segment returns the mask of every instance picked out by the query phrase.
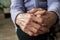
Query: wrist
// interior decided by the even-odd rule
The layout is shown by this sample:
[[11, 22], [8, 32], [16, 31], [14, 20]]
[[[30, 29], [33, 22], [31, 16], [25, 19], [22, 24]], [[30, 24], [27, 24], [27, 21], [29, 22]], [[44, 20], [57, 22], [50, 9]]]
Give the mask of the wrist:
[[55, 13], [57, 12], [51, 11], [49, 12], [53, 15], [55, 22], [53, 25], [57, 24], [58, 20], [59, 19], [57, 14]]

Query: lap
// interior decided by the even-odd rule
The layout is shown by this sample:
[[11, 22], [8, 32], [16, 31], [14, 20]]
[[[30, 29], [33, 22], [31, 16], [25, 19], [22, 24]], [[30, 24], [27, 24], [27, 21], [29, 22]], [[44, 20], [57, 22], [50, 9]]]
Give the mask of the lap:
[[30, 36], [25, 33], [20, 29], [18, 27], [17, 31], [17, 35], [19, 39], [20, 40], [47, 40], [48, 38], [47, 34], [37, 36], [33, 37]]

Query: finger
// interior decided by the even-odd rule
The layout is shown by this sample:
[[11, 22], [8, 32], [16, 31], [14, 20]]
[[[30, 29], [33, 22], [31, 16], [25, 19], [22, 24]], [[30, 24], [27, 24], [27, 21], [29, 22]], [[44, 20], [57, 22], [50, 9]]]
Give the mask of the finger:
[[27, 20], [27, 21], [23, 19], [24, 20], [18, 19], [18, 21], [16, 22], [18, 22], [20, 26], [27, 26], [27, 25], [31, 23], [29, 21], [31, 20]]
[[42, 11], [38, 11], [33, 14], [38, 15], [42, 15], [47, 14], [45, 12], [47, 11], [43, 10]]
[[39, 35], [44, 34], [44, 32], [40, 30], [38, 33]]
[[45, 9], [39, 8], [38, 7], [38, 11], [43, 11]]
[[27, 19], [31, 17], [31, 15], [27, 13], [23, 13], [21, 14], [16, 18], [19, 19]]
[[45, 21], [44, 20], [42, 17], [38, 18], [37, 17], [33, 17], [32, 21], [33, 19], [33, 22], [39, 23], [37, 24], [41, 24]]
[[32, 14], [35, 13], [37, 10], [37, 8], [35, 8], [29, 11], [26, 12]]
[[49, 30], [49, 29], [44, 27], [41, 27], [40, 30], [45, 33], [50, 31]]
[[32, 22], [31, 21], [31, 25], [38, 30], [39, 30], [40, 26], [39, 24]]
[[25, 31], [23, 31], [29, 35], [29, 36], [33, 36], [33, 34], [29, 29], [25, 29]]
[[37, 33], [38, 30], [32, 26], [31, 26], [27, 28], [29, 29], [29, 30], [34, 33]]
[[41, 26], [47, 27], [48, 22], [46, 21], [48, 20], [43, 19], [45, 18], [39, 17], [41, 18], [33, 17], [32, 21], [35, 23], [40, 25]]
[[20, 26], [24, 26], [24, 23], [22, 22], [19, 21], [21, 20], [16, 20], [16, 23]]
[[38, 36], [40, 34], [37, 33], [32, 36]]
[[49, 25], [48, 19], [44, 18], [43, 19], [43, 23], [42, 21], [41, 26], [48, 28], [48, 23]]

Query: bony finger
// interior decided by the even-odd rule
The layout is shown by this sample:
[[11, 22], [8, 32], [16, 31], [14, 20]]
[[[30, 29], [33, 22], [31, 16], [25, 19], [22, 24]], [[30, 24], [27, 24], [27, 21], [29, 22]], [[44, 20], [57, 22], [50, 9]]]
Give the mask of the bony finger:
[[40, 29], [41, 31], [47, 33], [45, 32], [49, 32], [49, 29], [44, 27], [41, 27]]
[[34, 8], [26, 12], [29, 13], [33, 13], [37, 11], [41, 11], [45, 9], [39, 8]]
[[38, 30], [39, 30], [40, 26], [39, 24], [32, 22], [31, 21], [31, 25]]
[[40, 30], [38, 33], [40, 34], [38, 35], [44, 34], [44, 32]]
[[21, 20], [16, 20], [16, 24], [22, 27], [25, 26], [25, 23], [20, 21]]
[[39, 18], [35, 17], [31, 20], [34, 20], [32, 21], [38, 24], [42, 24], [44, 21], [45, 20], [41, 17]]
[[38, 30], [32, 26], [27, 28], [29, 29], [29, 30], [34, 33], [37, 33]]
[[33, 36], [33, 34], [29, 29], [25, 29], [24, 32], [28, 34], [29, 36]]
[[37, 8], [35, 8], [29, 11], [27, 11], [27, 13], [32, 14], [34, 14], [37, 10]]
[[42, 11], [38, 11], [33, 14], [36, 15], [42, 15], [47, 14], [45, 12], [47, 11], [44, 10]]
[[40, 34], [37, 33], [32, 36], [38, 36]]
[[42, 16], [40, 15], [34, 15], [39, 18], [40, 17]]

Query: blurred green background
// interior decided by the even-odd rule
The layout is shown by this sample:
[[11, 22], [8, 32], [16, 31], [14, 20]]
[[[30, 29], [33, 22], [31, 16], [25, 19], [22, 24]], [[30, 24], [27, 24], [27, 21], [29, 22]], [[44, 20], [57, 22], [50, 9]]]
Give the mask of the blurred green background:
[[3, 12], [4, 7], [5, 8], [9, 8], [10, 6], [10, 0], [0, 0], [0, 13]]
[[3, 6], [8, 7], [10, 7], [10, 0], [0, 0], [0, 2]]

